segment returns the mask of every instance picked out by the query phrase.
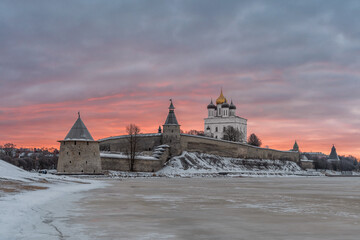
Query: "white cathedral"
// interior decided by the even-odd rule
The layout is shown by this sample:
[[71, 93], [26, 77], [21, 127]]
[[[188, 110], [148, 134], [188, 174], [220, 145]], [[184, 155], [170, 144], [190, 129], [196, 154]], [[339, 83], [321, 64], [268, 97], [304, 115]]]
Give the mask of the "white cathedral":
[[236, 107], [231, 100], [230, 106], [229, 105], [221, 90], [221, 94], [216, 101], [216, 107], [213, 103], [212, 100], [207, 107], [208, 111], [208, 117], [204, 119], [204, 132], [206, 136], [215, 138], [219, 139], [223, 139], [224, 135], [225, 128], [231, 126], [240, 131], [241, 135], [240, 142], [246, 142], [247, 136], [247, 119], [237, 116], [236, 115]]

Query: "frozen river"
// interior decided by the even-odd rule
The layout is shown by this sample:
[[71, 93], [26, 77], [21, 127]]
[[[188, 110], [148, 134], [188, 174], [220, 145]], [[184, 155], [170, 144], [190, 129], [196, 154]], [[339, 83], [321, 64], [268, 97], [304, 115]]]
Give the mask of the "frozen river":
[[[78, 200], [68, 215], [56, 220], [61, 222], [62, 239], [220, 239], [318, 239], [360, 239], [360, 218], [360, 178], [299, 178], [178, 178], [172, 179], [164, 178], [114, 180], [108, 180], [109, 185], [103, 188], [94, 189], [84, 193], [82, 198]], [[73, 229], [71, 235], [64, 227]]]

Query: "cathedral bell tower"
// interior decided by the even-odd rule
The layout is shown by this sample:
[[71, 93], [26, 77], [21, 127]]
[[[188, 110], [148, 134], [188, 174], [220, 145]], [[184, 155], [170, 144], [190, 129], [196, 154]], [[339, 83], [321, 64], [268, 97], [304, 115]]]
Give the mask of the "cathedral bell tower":
[[164, 125], [163, 126], [163, 131], [162, 138], [163, 144], [166, 144], [170, 146], [170, 154], [173, 156], [179, 155], [181, 153], [180, 136], [180, 125], [179, 125], [174, 112], [175, 108], [173, 104], [172, 99], [170, 99], [170, 101], [169, 112], [166, 120]]

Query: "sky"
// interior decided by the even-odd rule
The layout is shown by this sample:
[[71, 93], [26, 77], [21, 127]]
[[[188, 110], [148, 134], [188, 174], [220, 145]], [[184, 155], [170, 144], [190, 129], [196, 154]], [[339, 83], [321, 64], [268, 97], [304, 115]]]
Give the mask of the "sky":
[[169, 98], [173, 99], [176, 108], [175, 112], [182, 130], [187, 131], [191, 129], [203, 130], [207, 104], [218, 97], [222, 88], [226, 98], [233, 101], [237, 108], [237, 115], [248, 119], [248, 135], [255, 132], [263, 142], [263, 146], [283, 150], [290, 150], [296, 139], [301, 151], [319, 151], [329, 154], [333, 143], [336, 147], [338, 155], [360, 155], [360, 1], [303, 0], [293, 1], [230, 1], [201, 0], [191, 1], [154, 0], [150, 1], [93, 0], [63, 1], [42, 0], [24, 1], [0, 0], [0, 145], [10, 141], [20, 147], [59, 147], [57, 140], [63, 139], [77, 118], [78, 110], [94, 139], [124, 134], [126, 125], [136, 123], [143, 133], [156, 132], [159, 125], [164, 124], [168, 112]]

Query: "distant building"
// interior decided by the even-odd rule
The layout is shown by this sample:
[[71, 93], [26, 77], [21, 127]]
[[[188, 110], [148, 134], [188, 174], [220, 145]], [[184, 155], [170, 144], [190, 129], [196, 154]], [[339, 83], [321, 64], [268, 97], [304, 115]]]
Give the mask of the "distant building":
[[80, 112], [77, 120], [67, 135], [64, 140], [60, 140], [60, 150], [57, 169], [57, 172], [61, 174], [99, 174], [102, 172], [99, 145], [98, 141], [94, 141], [94, 140], [81, 119]]
[[299, 147], [296, 140], [295, 141], [295, 142], [291, 151], [295, 151], [299, 152]]
[[247, 136], [247, 119], [240, 117], [236, 115], [236, 107], [232, 102], [229, 104], [227, 100], [224, 96], [222, 90], [219, 96], [216, 101], [216, 105], [214, 105], [212, 100], [207, 107], [208, 111], [208, 117], [204, 119], [204, 132], [206, 136], [221, 139], [224, 137], [224, 132], [227, 127], [231, 126], [235, 129], [239, 130], [241, 134], [240, 142], [246, 142]]
[[330, 162], [336, 162], [340, 161], [340, 159], [336, 151], [336, 149], [334, 145], [333, 144], [331, 151], [331, 152], [327, 160]]

